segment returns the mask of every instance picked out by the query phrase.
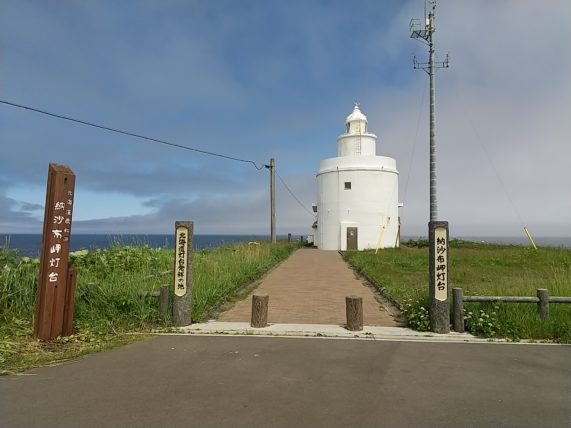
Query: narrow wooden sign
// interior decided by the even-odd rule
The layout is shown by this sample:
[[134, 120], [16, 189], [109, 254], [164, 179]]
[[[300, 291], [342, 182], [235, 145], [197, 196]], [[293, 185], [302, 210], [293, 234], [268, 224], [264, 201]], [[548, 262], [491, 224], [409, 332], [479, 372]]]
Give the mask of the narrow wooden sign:
[[448, 242], [447, 229], [444, 227], [438, 227], [434, 229], [435, 238], [434, 239], [435, 243], [434, 254], [434, 263], [435, 267], [434, 274], [434, 291], [435, 299], [442, 302], [448, 300]]
[[45, 209], [38, 284], [36, 299], [36, 310], [34, 328], [34, 336], [41, 340], [49, 340], [62, 335], [64, 327], [64, 315], [66, 304], [67, 290], [69, 246], [74, 198], [75, 175], [68, 166], [49, 163]]
[[173, 324], [176, 326], [186, 326], [191, 324], [192, 320], [192, 259], [193, 225], [193, 221], [175, 221], [175, 247], [174, 270], [174, 289], [173, 312]]
[[188, 252], [187, 248], [188, 236], [188, 228], [179, 225], [176, 229], [176, 233], [175, 237], [176, 241], [175, 248], [175, 285], [174, 294], [179, 297], [184, 296], [187, 292], [187, 272]]
[[448, 298], [448, 263], [449, 241], [448, 222], [444, 221], [429, 222], [429, 286], [430, 306], [429, 311], [431, 330], [436, 333], [448, 333], [450, 330], [450, 314]]

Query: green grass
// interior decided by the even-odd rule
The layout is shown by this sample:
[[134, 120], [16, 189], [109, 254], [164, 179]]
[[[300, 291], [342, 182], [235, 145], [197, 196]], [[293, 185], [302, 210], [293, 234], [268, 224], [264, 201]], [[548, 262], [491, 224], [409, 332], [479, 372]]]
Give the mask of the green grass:
[[[38, 260], [21, 257], [14, 251], [0, 250], [0, 373], [19, 371], [36, 366], [131, 342], [145, 336], [127, 335], [133, 332], [148, 332], [153, 328], [170, 325], [170, 319], [163, 320], [158, 309], [158, 299], [139, 297], [139, 291], [158, 291], [161, 284], [172, 284], [173, 250], [154, 248], [147, 245], [129, 246], [119, 245], [106, 250], [80, 251], [70, 257], [78, 272], [73, 336], [45, 343], [33, 340], [32, 333], [38, 272]], [[192, 322], [204, 321], [243, 286], [258, 278], [270, 268], [287, 257], [294, 249], [295, 245], [262, 243], [258, 245], [236, 244], [193, 252]]]
[[[452, 240], [449, 256], [449, 288], [460, 287], [466, 295], [535, 296], [537, 288], [547, 288], [551, 296], [571, 296], [571, 249], [544, 246], [537, 251], [523, 246], [483, 244]], [[428, 250], [424, 242], [415, 242], [397, 249], [383, 249], [376, 256], [373, 251], [344, 253], [345, 259], [376, 285], [383, 294], [400, 306], [411, 326], [425, 330], [427, 325], [421, 307], [426, 308], [428, 303]], [[470, 316], [467, 324], [473, 333], [485, 336], [550, 340], [571, 343], [571, 304], [550, 304], [550, 320], [545, 322], [539, 321], [535, 304], [483, 304], [472, 303], [465, 304], [466, 314]]]

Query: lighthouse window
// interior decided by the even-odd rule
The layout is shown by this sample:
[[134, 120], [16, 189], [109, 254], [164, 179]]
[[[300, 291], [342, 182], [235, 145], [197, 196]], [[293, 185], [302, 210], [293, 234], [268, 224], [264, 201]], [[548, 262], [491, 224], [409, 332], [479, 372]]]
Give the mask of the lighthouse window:
[[351, 188], [351, 182], [345, 182], [344, 185], [344, 189], [346, 190], [350, 190]]

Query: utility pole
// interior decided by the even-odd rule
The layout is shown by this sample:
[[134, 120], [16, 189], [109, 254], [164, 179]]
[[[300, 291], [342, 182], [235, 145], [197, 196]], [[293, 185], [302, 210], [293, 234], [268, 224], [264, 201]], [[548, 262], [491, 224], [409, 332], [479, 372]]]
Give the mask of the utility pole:
[[277, 242], [276, 235], [276, 226], [275, 203], [275, 159], [271, 157], [270, 161], [270, 165], [265, 165], [270, 171], [270, 195], [271, 217], [271, 241], [273, 245]]
[[[449, 68], [448, 54], [444, 61], [435, 62], [435, 49], [433, 36], [435, 31], [435, 14], [436, 0], [425, 0], [425, 15], [424, 22], [418, 19], [411, 20], [410, 24], [411, 38], [419, 39], [428, 45], [429, 51], [429, 59], [428, 63], [418, 62], [414, 56], [413, 65], [415, 69], [422, 69], [429, 75], [430, 89], [430, 222], [438, 221], [437, 194], [436, 161], [435, 122], [435, 68]], [[427, 14], [426, 7], [428, 2], [431, 9]]]
[[[419, 40], [428, 45], [429, 55], [428, 63], [418, 62], [414, 56], [413, 63], [414, 69], [421, 69], [428, 73], [430, 85], [430, 209], [429, 234], [429, 298], [430, 302], [429, 311], [431, 330], [436, 333], [450, 333], [450, 315], [448, 293], [448, 268], [449, 230], [447, 221], [438, 221], [437, 194], [436, 165], [435, 120], [435, 68], [448, 68], [448, 54], [444, 61], [436, 62], [434, 41], [436, 0], [425, 0], [424, 20], [412, 19], [410, 23], [411, 38]], [[429, 9], [427, 15], [427, 5]]]

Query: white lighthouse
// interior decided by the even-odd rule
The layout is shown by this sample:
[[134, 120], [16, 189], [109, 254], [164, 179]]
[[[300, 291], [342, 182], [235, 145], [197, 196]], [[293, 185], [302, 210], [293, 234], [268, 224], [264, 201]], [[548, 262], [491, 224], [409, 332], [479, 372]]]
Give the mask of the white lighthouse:
[[317, 221], [314, 225], [315, 233], [315, 244], [322, 250], [359, 250], [398, 246], [399, 231], [398, 202], [398, 173], [395, 159], [376, 155], [376, 135], [368, 132], [368, 119], [360, 110], [356, 102], [353, 112], [346, 118], [346, 131], [337, 138], [338, 157], [321, 160], [317, 177], [318, 192], [317, 213]]

